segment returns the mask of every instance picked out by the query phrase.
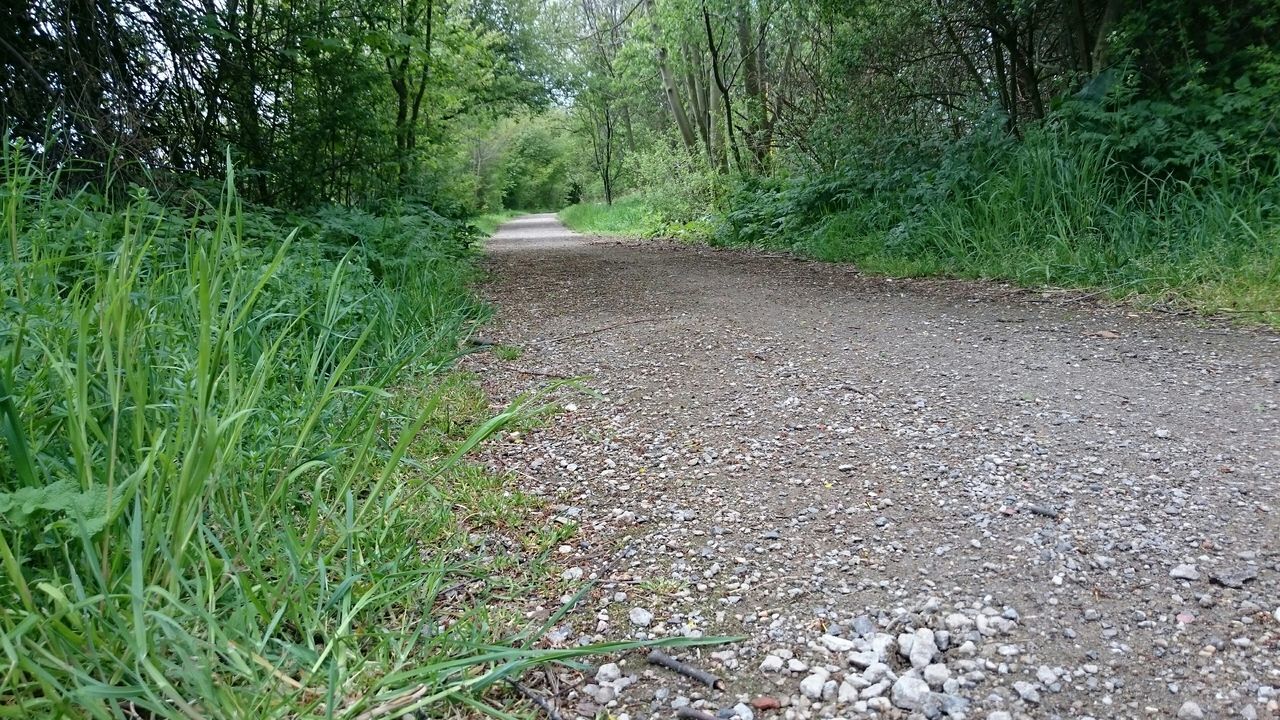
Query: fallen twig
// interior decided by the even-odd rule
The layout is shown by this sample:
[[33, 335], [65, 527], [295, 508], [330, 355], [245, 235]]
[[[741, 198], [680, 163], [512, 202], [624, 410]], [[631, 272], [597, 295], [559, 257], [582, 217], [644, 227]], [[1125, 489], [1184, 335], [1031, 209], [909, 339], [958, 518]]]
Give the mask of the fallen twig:
[[575, 338], [588, 336], [625, 326], [643, 323], [656, 322], [664, 318], [642, 318], [613, 324], [591, 330], [574, 333], [558, 337], [545, 341], [545, 345]]
[[563, 720], [563, 718], [554, 706], [544, 698], [515, 680], [508, 679], [508, 683], [522, 695], [534, 703], [548, 715], [551, 720]]
[[652, 650], [647, 657], [648, 662], [666, 667], [679, 674], [687, 676], [713, 688], [723, 690], [725, 686], [723, 681], [716, 676], [701, 669], [679, 661], [672, 657], [658, 650]]

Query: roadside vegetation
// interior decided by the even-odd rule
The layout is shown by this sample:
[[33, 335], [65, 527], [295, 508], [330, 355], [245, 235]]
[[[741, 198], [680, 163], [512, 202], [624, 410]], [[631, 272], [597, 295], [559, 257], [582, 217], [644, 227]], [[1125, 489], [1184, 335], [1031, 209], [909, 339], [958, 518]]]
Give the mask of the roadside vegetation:
[[558, 215], [562, 222], [575, 231], [590, 234], [614, 235], [628, 237], [647, 237], [660, 234], [664, 229], [660, 221], [658, 211], [641, 196], [627, 196], [611, 204], [597, 203], [580, 203], [565, 208]]
[[1088, 288], [1280, 323], [1280, 41], [1280, 0], [1080, 2], [693, 0], [508, 0], [497, 2], [346, 0], [237, 3], [17, 0], [0, 17], [0, 588], [0, 717], [388, 718], [423, 709], [509, 717], [524, 670], [635, 644], [563, 647], [540, 638], [560, 615], [528, 627], [518, 604], [575, 592], [550, 581], [548, 553], [569, 530], [538, 526], [531, 500], [465, 459], [486, 438], [545, 409], [532, 397], [498, 412], [456, 360], [472, 350], [518, 359], [520, 349], [467, 342], [489, 311], [472, 293], [478, 244], [518, 210], [558, 211], [578, 231], [783, 249], [895, 275], [944, 274]]
[[525, 211], [517, 210], [501, 210], [503, 211], [490, 212], [475, 216], [471, 220], [472, 224], [482, 236], [487, 237], [493, 235], [501, 225], [507, 221], [525, 213]]
[[[587, 158], [584, 202], [561, 213], [573, 229], [636, 236], [676, 236], [709, 243], [781, 249], [824, 260], [854, 262], [867, 271], [903, 276], [940, 274], [1102, 290], [1109, 294], [1280, 323], [1280, 81], [1275, 0], [1208, 3], [1029, 2], [1010, 5], [970, 2], [656, 3], [577, 56], [583, 95], [574, 106], [587, 147], [612, 147]], [[584, 4], [583, 26], [613, 28], [627, 3], [604, 1]]]
[[[515, 208], [559, 208], [568, 192], [551, 107], [551, 67], [537, 48], [538, 4], [352, 3], [156, 3], [127, 8], [108, 2], [65, 4], [28, 0], [6, 10], [0, 62], [0, 663], [0, 718], [390, 718], [418, 712], [509, 716], [531, 701], [513, 687], [529, 668], [637, 646], [627, 642], [566, 646], [543, 637], [584, 590], [562, 585], [548, 553], [572, 536], [573, 527], [541, 524], [537, 501], [466, 458], [487, 437], [528, 424], [552, 409], [533, 396], [497, 410], [458, 360], [469, 351], [519, 352], [467, 342], [490, 311], [473, 293], [478, 242]], [[552, 608], [545, 622], [526, 618], [531, 603]], [[672, 638], [670, 646], [715, 641]]]

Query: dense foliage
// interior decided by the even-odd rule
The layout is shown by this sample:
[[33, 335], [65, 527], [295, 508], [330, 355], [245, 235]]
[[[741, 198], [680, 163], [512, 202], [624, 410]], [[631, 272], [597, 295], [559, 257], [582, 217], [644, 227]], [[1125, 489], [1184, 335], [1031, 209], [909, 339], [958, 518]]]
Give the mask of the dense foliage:
[[[1163, 295], [1280, 320], [1280, 0], [550, 0], [193, 0], [124, 4], [109, 0], [16, 0], [0, 10], [0, 288], [0, 717], [376, 717], [402, 714], [444, 700], [502, 717], [499, 684], [536, 662], [562, 662], [597, 648], [536, 649], [536, 627], [512, 636], [492, 595], [525, 593], [558, 532], [511, 527], [505, 517], [528, 501], [460, 458], [515, 414], [492, 417], [474, 382], [446, 370], [486, 311], [469, 293], [476, 222], [487, 231], [513, 210], [570, 207], [563, 217], [584, 229], [785, 248], [895, 274], [945, 273]], [[453, 509], [466, 507], [477, 527], [462, 528]], [[441, 599], [445, 589], [461, 587], [467, 601]]]
[[[231, 0], [125, 4], [104, 0], [7, 3], [0, 18], [0, 590], [0, 717], [195, 718], [393, 717], [445, 702], [496, 715], [514, 701], [504, 684], [532, 665], [615, 648], [548, 649], [494, 599], [527, 594], [545, 575], [543, 556], [572, 528], [542, 529], [530, 520], [511, 522], [532, 501], [461, 458], [481, 440], [521, 415], [520, 405], [494, 417], [475, 379], [450, 367], [487, 311], [470, 293], [476, 232], [465, 218], [488, 205], [559, 203], [568, 189], [554, 143], [566, 140], [507, 118], [545, 107], [556, 84], [546, 76], [545, 49], [531, 38], [538, 3]], [[473, 137], [504, 137], [498, 163], [471, 154]]]
[[581, 4], [581, 28], [610, 28], [574, 50], [581, 67], [576, 112], [591, 119], [584, 132], [596, 143], [613, 138], [615, 152], [591, 158], [590, 196], [606, 201], [627, 195], [620, 209], [569, 213], [592, 230], [628, 223], [630, 232], [687, 234], [714, 241], [787, 247], [892, 273], [948, 272], [1040, 283], [1102, 285], [1117, 292], [1180, 293], [1209, 306], [1273, 307], [1280, 284], [1280, 117], [1280, 4], [1273, 0], [1197, 3], [1174, 0], [1078, 0], [847, 2], [802, 3], [785, 0], [676, 0], [644, 2], [628, 17], [629, 1], [595, 0]]
[[369, 204], [389, 195], [409, 195], [430, 200], [443, 212], [471, 211], [474, 200], [452, 182], [465, 168], [457, 149], [461, 135], [518, 108], [544, 107], [549, 99], [546, 54], [532, 38], [538, 3], [354, 0], [285, 2], [249, 0], [209, 3], [193, 0], [125, 5], [109, 0], [21, 0], [7, 5], [0, 29], [0, 129], [26, 140], [51, 165], [73, 161], [97, 174], [170, 183], [221, 174], [228, 147], [242, 172], [242, 192], [254, 202], [291, 206], [331, 202]]
[[[59, 183], [12, 155], [6, 159], [0, 220], [9, 257], [0, 267], [0, 282], [10, 291], [0, 323], [0, 624], [6, 659], [0, 717], [349, 718], [391, 716], [446, 702], [500, 714], [502, 683], [535, 664], [624, 649], [635, 643], [557, 649], [536, 646], [539, 630], [505, 618], [495, 598], [525, 593], [545, 576], [542, 560], [572, 528], [546, 529], [511, 520], [532, 501], [461, 458], [478, 443], [535, 407], [525, 404], [493, 417], [474, 380], [443, 372], [484, 310], [469, 293], [471, 229], [410, 204], [382, 216], [332, 206], [302, 216], [240, 203], [229, 180], [221, 196], [164, 204], [139, 187], [118, 203], [98, 191], [62, 195]], [[464, 586], [467, 602], [451, 596]]]
[[[406, 368], [427, 368], [453, 355], [459, 334], [483, 314], [466, 294], [465, 227], [413, 210], [387, 219], [330, 208], [307, 218], [244, 209], [229, 188], [219, 201], [188, 195], [181, 215], [138, 188], [120, 205], [93, 191], [60, 198], [55, 183], [12, 155], [6, 165], [3, 221], [10, 260], [0, 266], [0, 281], [12, 291], [0, 323], [4, 453], [0, 458], [5, 610], [0, 621], [10, 658], [4, 684], [5, 706], [22, 717], [165, 715], [269, 718], [285, 708], [320, 707], [379, 690], [384, 680], [356, 678], [369, 666], [393, 670], [388, 646], [356, 642], [343, 628], [382, 624], [429, 600], [447, 570], [418, 562], [418, 541], [438, 536], [448, 517], [436, 504], [404, 495], [427, 490], [432, 473], [405, 473], [400, 462], [423, 423], [439, 422], [430, 409], [402, 418], [384, 390]], [[421, 641], [409, 634], [398, 645], [403, 652]]]

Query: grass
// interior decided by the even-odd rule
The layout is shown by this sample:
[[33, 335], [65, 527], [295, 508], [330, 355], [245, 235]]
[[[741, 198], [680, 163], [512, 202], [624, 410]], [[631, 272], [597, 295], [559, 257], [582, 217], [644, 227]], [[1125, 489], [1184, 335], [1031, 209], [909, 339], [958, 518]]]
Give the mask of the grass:
[[427, 214], [380, 218], [338, 208], [300, 219], [238, 202], [232, 176], [218, 198], [183, 197], [180, 208], [161, 204], [144, 190], [61, 193], [59, 178], [46, 176], [7, 145], [0, 194], [0, 285], [5, 291], [0, 340], [0, 717], [356, 718], [367, 712], [390, 718], [441, 703], [506, 718], [503, 682], [540, 663], [571, 664], [584, 654], [624, 651], [636, 642], [560, 650], [537, 642], [544, 627], [518, 627], [504, 600], [528, 596], [545, 573], [545, 556], [560, 531], [544, 531], [523, 518], [532, 501], [464, 459], [483, 440], [539, 408], [534, 399], [492, 416], [474, 379], [449, 370], [462, 340], [487, 315], [467, 287], [473, 276], [467, 230]]
[[1007, 280], [1024, 285], [1097, 289], [1113, 297], [1192, 308], [1205, 313], [1228, 313], [1280, 327], [1280, 182], [1252, 177], [1229, 168], [1206, 169], [1203, 176], [1187, 181], [1135, 177], [1100, 150], [1038, 138], [1004, 150], [998, 159], [971, 163], [977, 169], [953, 179], [916, 180], [917, 185], [883, 187], [873, 178], [804, 178], [742, 193], [734, 199], [716, 237], [719, 242], [787, 250], [825, 261], [856, 263], [864, 271], [895, 276], [946, 276]]
[[1030, 158], [1025, 165], [993, 177], [972, 191], [935, 205], [913, 226], [912, 237], [896, 245], [877, 234], [867, 235], [855, 216], [835, 216], [813, 235], [804, 249], [820, 259], [853, 261], [871, 271], [899, 275], [943, 274], [984, 279], [1008, 279], [1023, 285], [1102, 289], [1112, 296], [1186, 305], [1207, 313], [1238, 312], [1258, 313], [1256, 319], [1280, 325], [1280, 226], [1265, 194], [1247, 187], [1222, 190], [1218, 185], [1163, 187], [1150, 198], [1134, 198], [1135, 189], [1121, 185], [1106, 167], [1083, 162], [1069, 176], [1041, 182], [1050, 158]]
[[493, 348], [494, 356], [501, 360], [508, 362], [520, 359], [523, 355], [524, 351], [520, 346], [512, 345], [498, 345]]
[[483, 236], [488, 237], [493, 235], [501, 225], [511, 219], [526, 213], [522, 211], [512, 210], [503, 210], [498, 212], [482, 214], [471, 219], [471, 224], [475, 226]]
[[630, 237], [650, 237], [662, 230], [657, 215], [647, 199], [637, 196], [631, 196], [616, 200], [612, 205], [601, 203], [581, 203], [567, 207], [559, 213], [559, 218], [569, 229], [586, 234], [597, 234]]

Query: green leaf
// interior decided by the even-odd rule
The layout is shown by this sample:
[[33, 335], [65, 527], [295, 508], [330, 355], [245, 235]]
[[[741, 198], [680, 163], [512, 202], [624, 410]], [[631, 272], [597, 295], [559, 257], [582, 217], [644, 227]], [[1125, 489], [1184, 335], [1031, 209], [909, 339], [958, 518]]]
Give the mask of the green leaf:
[[82, 491], [77, 484], [69, 480], [62, 480], [42, 487], [25, 487], [11, 493], [0, 493], [0, 514], [4, 514], [12, 524], [18, 527], [25, 527], [37, 519], [43, 512], [63, 516], [52, 522], [51, 526], [68, 525], [67, 520], [83, 524], [85, 532], [91, 536], [102, 530], [109, 516], [106, 487], [98, 485]]

